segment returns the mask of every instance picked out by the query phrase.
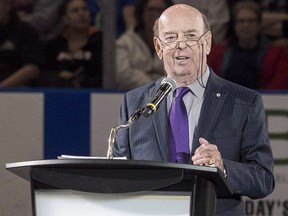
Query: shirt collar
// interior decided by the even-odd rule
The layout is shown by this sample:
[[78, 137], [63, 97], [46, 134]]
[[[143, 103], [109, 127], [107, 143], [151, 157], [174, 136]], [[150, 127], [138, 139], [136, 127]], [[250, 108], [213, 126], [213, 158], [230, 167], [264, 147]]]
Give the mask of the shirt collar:
[[[199, 99], [203, 98], [205, 90], [205, 88], [207, 84], [210, 73], [209, 67], [207, 67], [204, 73], [199, 78], [199, 79], [194, 81], [194, 82], [187, 86], [192, 91], [195, 96]], [[181, 87], [175, 82], [176, 84], [176, 88]]]

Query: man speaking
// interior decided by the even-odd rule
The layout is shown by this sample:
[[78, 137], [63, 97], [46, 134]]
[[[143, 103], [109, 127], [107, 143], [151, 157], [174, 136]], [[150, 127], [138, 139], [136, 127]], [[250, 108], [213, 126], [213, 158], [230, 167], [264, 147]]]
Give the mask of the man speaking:
[[[129, 159], [136, 160], [146, 160], [204, 165], [208, 166], [213, 164], [222, 171], [234, 193], [232, 196], [217, 199], [217, 215], [242, 216], [245, 212], [241, 196], [247, 196], [253, 199], [262, 198], [271, 193], [274, 188], [273, 165], [273, 158], [265, 121], [265, 114], [261, 95], [254, 91], [229, 82], [217, 76], [207, 64], [207, 56], [210, 52], [212, 37], [209, 24], [205, 16], [193, 7], [182, 4], [177, 4], [165, 10], [155, 24], [154, 31], [154, 45], [159, 58], [163, 60], [165, 75], [175, 81], [175, 89], [168, 94], [157, 107], [152, 106], [152, 112], [145, 119], [143, 115], [127, 129], [118, 131], [113, 151], [115, 156], [125, 156]], [[151, 101], [161, 86], [163, 78], [154, 82], [130, 91], [125, 94], [121, 107], [120, 124], [124, 124], [137, 109], [147, 106], [147, 102]]]

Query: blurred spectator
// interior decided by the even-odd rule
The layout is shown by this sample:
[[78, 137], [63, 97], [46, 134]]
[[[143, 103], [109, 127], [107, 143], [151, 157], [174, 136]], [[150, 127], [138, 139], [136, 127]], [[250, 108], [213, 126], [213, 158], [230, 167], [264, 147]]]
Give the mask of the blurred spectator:
[[18, 15], [21, 20], [22, 18], [27, 16], [33, 12], [34, 5], [34, 1], [36, 0], [10, 0], [11, 2], [11, 9], [17, 12], [17, 16]]
[[261, 22], [262, 14], [260, 5], [258, 3], [251, 1], [241, 1], [236, 4], [234, 10], [234, 17], [233, 21], [235, 37], [231, 38], [227, 43], [212, 46], [211, 52], [208, 57], [208, 63], [216, 73], [228, 80], [253, 89], [283, 89], [288, 88], [288, 75], [287, 71], [288, 65], [287, 53], [280, 47], [273, 46], [261, 33]]
[[[63, 30], [64, 26], [62, 19], [62, 14], [59, 13], [60, 8], [62, 7], [66, 0], [59, 0], [55, 1], [47, 0], [11, 0], [13, 4], [13, 8], [17, 13], [22, 21], [29, 23], [39, 34], [41, 40], [46, 41], [54, 38], [60, 34]], [[91, 25], [95, 25], [95, 17], [99, 10], [98, 0], [86, 0], [88, 7], [90, 11], [90, 21]]]
[[41, 75], [38, 85], [50, 87], [93, 87], [102, 88], [102, 33], [90, 25], [89, 16], [89, 11], [85, 0], [67, 0], [63, 6], [63, 8], [59, 13], [64, 14], [63, 19], [65, 23], [65, 29], [63, 33], [56, 38], [48, 41], [45, 55], [47, 64], [45, 70]]
[[117, 10], [119, 11], [117, 14], [117, 37], [118, 37], [126, 31], [135, 27], [136, 23], [135, 17], [134, 15], [135, 9], [135, 5], [137, 1], [138, 0], [117, 0]]
[[[136, 23], [134, 15], [135, 5], [137, 1], [138, 0], [115, 0], [116, 14], [116, 37], [118, 37], [128, 30], [134, 28]], [[97, 14], [95, 24], [97, 29], [102, 29], [104, 24], [102, 18], [103, 14], [102, 16], [103, 11], [101, 11], [101, 4], [99, 1], [100, 9], [100, 13]]]
[[211, 29], [213, 37], [212, 39], [214, 44], [215, 43], [219, 43], [223, 42], [226, 38], [228, 30], [230, 18], [230, 14], [229, 7], [226, 0], [173, 0], [175, 4], [182, 3], [190, 5], [194, 7], [204, 14], [207, 18], [211, 26]]
[[164, 75], [163, 66], [155, 52], [152, 37], [153, 39], [153, 26], [155, 21], [167, 7], [171, 6], [173, 2], [169, 0], [139, 0], [136, 5], [135, 10], [136, 23], [137, 23], [135, 28], [124, 33], [116, 42], [116, 67], [117, 72], [116, 76], [117, 86], [120, 89], [131, 89], [155, 80]]
[[20, 16], [21, 20], [26, 22], [32, 26], [39, 34], [41, 40], [45, 41], [56, 37], [63, 29], [63, 24], [61, 20], [61, 16], [59, 13], [59, 8], [64, 4], [66, 0], [59, 0], [55, 1], [47, 0], [12, 0], [14, 3], [14, 8]]
[[[228, 7], [230, 12], [230, 18], [231, 16], [228, 29], [227, 36], [226, 38], [231, 38], [229, 37], [233, 36], [234, 32], [234, 26], [233, 28], [234, 23], [233, 22], [232, 17], [234, 17], [234, 11], [235, 5], [244, 0], [226, 0], [227, 2]], [[255, 2], [261, 4], [259, 3], [263, 0], [254, 0]]]
[[9, 87], [30, 86], [38, 75], [39, 73], [39, 67], [42, 61], [41, 46], [37, 33], [28, 25], [20, 21], [17, 15], [13, 12], [11, 10], [10, 0], [0, 0], [0, 87]]
[[263, 16], [263, 30], [264, 32], [269, 38], [274, 40], [275, 44], [281, 45], [287, 47], [288, 47], [288, 1], [286, 0], [264, 0], [260, 3], [262, 4]]

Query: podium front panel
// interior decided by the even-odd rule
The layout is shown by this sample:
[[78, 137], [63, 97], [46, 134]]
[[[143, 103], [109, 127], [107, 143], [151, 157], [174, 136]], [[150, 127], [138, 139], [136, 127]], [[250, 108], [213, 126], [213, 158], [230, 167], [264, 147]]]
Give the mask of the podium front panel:
[[[68, 216], [83, 215], [87, 216], [92, 215], [126, 215], [153, 215], [165, 216], [173, 215], [210, 216], [215, 215], [215, 210], [216, 196], [224, 196], [231, 195], [232, 191], [221, 172], [218, 168], [214, 167], [197, 166], [189, 164], [181, 164], [152, 161], [102, 160], [86, 159], [84, 160], [74, 159], [66, 159], [62, 160], [31, 161], [6, 164], [6, 168], [17, 175], [31, 182], [33, 214], [35, 216], [70, 215]], [[106, 212], [104, 213], [99, 213], [100, 210]]]
[[189, 215], [190, 203], [190, 197], [188, 193], [182, 193], [152, 192], [147, 193], [143, 192], [118, 194], [113, 194], [93, 193], [68, 190], [35, 190], [36, 214], [38, 216], [49, 216], [62, 215], [77, 216], [81, 215], [90, 216], [136, 216], [183, 216]]

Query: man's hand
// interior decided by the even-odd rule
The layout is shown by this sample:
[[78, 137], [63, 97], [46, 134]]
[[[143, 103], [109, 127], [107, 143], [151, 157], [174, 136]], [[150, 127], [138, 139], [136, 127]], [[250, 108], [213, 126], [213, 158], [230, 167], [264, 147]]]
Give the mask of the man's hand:
[[200, 147], [196, 149], [194, 156], [192, 156], [192, 160], [194, 165], [217, 166], [222, 172], [224, 172], [224, 167], [222, 158], [220, 153], [218, 150], [217, 146], [214, 144], [210, 144], [207, 140], [203, 138], [199, 138]]

